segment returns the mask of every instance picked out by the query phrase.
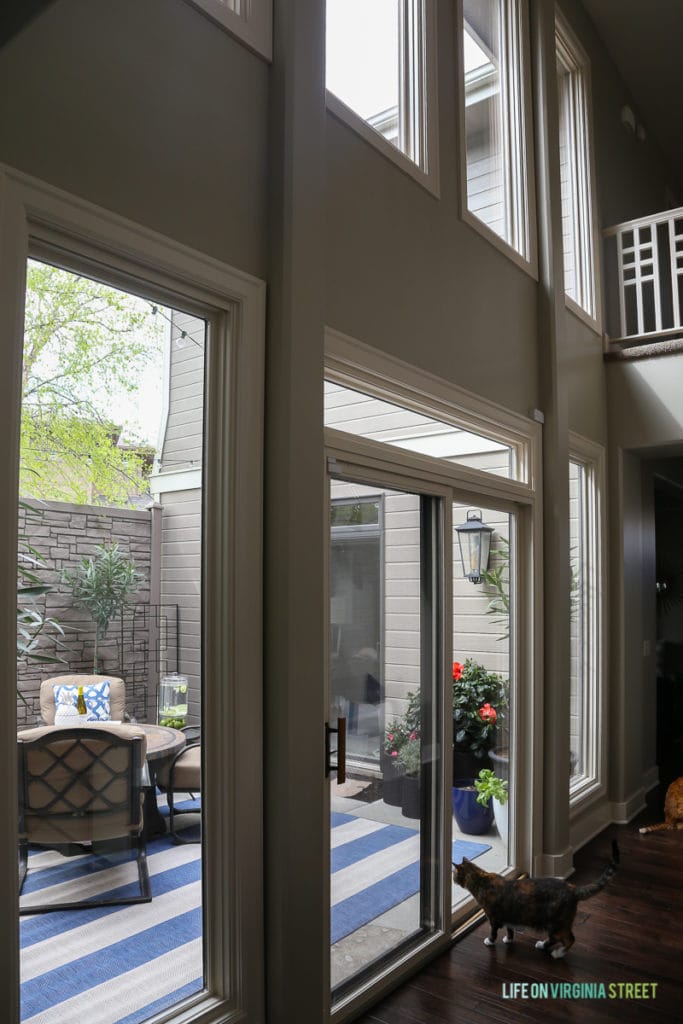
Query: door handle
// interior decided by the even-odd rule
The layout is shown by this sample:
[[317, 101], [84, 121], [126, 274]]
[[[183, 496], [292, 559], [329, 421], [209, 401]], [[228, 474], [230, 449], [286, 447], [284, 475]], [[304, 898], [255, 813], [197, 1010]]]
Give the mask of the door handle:
[[[325, 726], [325, 776], [329, 778], [330, 772], [337, 772], [337, 783], [341, 786], [346, 780], [346, 717], [339, 717], [337, 721], [337, 727], [333, 727], [326, 721]], [[331, 734], [337, 734], [337, 764], [331, 764]]]

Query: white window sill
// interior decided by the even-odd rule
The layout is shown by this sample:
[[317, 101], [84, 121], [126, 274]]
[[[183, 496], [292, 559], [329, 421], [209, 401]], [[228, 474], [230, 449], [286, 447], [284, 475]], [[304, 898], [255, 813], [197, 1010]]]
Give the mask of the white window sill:
[[462, 200], [461, 217], [462, 221], [479, 233], [482, 237], [534, 280], [538, 281], [538, 268], [536, 258], [528, 259], [492, 230], [479, 218], [466, 207], [466, 200]]
[[185, 0], [260, 56], [270, 62], [272, 58], [272, 0], [251, 0], [244, 15], [236, 13], [220, 0]]
[[[435, 165], [427, 170], [423, 170], [399, 149], [387, 140], [334, 94], [326, 90], [326, 103], [328, 112], [348, 126], [382, 155], [393, 163], [402, 171], [423, 187], [435, 197], [440, 199], [438, 164], [438, 157], [434, 155], [431, 162]], [[433, 142], [429, 151], [435, 153]]]

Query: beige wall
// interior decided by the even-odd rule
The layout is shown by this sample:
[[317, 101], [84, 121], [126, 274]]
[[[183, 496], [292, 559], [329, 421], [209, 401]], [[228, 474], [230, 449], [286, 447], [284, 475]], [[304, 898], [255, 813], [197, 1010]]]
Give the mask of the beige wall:
[[58, 0], [0, 50], [0, 160], [258, 276], [266, 276], [267, 66], [183, 0]]

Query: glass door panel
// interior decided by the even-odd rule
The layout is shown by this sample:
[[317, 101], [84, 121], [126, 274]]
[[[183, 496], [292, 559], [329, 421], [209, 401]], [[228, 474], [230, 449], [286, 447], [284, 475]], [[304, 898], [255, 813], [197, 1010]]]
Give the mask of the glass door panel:
[[439, 702], [437, 698], [438, 634], [438, 585], [436, 579], [439, 501], [408, 492], [335, 480], [331, 482], [330, 529], [330, 724], [346, 719], [346, 780], [341, 784], [332, 776], [330, 835], [331, 857], [331, 979], [333, 1003], [387, 964], [388, 957], [409, 941], [434, 929], [440, 918], [436, 901], [434, 865], [440, 863], [434, 812], [438, 773], [435, 757]]
[[[473, 509], [469, 505], [453, 504], [453, 577], [453, 826], [454, 858], [457, 863], [465, 856], [485, 869], [498, 872], [511, 864], [510, 827], [514, 819], [514, 801], [512, 795], [513, 748], [512, 739], [513, 692], [513, 664], [514, 526], [514, 515], [490, 508]], [[468, 527], [480, 513], [483, 526], [491, 529], [488, 567], [482, 565], [479, 579], [472, 579], [471, 564], [463, 566], [457, 529], [469, 520]], [[454, 884], [452, 894], [454, 911], [467, 897], [466, 892]], [[475, 784], [488, 786], [489, 799], [484, 807], [477, 799], [480, 793]]]

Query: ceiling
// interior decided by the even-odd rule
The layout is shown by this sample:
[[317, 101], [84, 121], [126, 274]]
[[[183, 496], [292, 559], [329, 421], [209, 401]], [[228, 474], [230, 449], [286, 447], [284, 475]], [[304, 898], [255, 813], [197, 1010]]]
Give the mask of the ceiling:
[[683, 0], [581, 0], [632, 95], [637, 119], [643, 123], [647, 131], [658, 143], [677, 176], [679, 188], [683, 191], [683, 77], [681, 70], [681, 60], [683, 37]]

